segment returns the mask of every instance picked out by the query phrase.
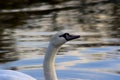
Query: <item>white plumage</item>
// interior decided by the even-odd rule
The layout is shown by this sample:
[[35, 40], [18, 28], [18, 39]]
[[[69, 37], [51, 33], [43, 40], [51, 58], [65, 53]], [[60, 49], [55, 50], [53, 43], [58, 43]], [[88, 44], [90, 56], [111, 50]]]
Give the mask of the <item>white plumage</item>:
[[36, 80], [36, 79], [26, 74], [19, 72], [11, 70], [0, 70], [0, 80]]

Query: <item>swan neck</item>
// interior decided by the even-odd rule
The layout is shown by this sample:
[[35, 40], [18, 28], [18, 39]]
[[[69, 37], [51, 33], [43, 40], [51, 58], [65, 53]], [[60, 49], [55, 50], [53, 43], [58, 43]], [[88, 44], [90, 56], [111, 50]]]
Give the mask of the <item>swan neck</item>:
[[57, 76], [54, 63], [55, 63], [55, 56], [57, 53], [59, 49], [59, 47], [55, 47], [54, 45], [50, 44], [46, 52], [44, 62], [44, 72], [45, 80], [58, 80], [57, 77]]

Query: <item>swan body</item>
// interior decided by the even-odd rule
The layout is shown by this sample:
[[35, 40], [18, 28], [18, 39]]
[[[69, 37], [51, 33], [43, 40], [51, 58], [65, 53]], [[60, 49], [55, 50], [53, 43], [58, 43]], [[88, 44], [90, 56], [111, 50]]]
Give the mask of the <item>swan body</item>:
[[[78, 35], [71, 35], [68, 33], [59, 32], [57, 33], [54, 35], [53, 35], [51, 39], [48, 47], [46, 51], [45, 57], [43, 65], [44, 70], [44, 74], [45, 80], [57, 80], [57, 77], [54, 65], [55, 57], [55, 56], [60, 48], [62, 44], [63, 45], [65, 42], [81, 37]], [[38, 80], [26, 74], [19, 72], [11, 70], [0, 70], [0, 80]]]
[[28, 75], [17, 71], [9, 70], [0, 70], [0, 80], [36, 80], [36, 79]]

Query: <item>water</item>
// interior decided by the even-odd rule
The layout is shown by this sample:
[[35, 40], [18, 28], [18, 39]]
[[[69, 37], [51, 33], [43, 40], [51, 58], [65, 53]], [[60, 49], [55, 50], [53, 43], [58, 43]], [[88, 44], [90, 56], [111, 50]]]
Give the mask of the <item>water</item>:
[[[120, 78], [120, 39], [119, 32], [120, 28], [118, 26], [120, 25], [114, 23], [115, 19], [112, 17], [116, 17], [110, 14], [111, 10], [110, 8], [111, 4], [106, 6], [105, 4], [104, 7], [98, 6], [102, 4], [97, 5], [93, 7], [95, 7], [103, 10], [103, 14], [102, 12], [98, 13], [99, 9], [97, 12], [97, 10], [93, 13], [82, 15], [83, 13], [79, 12], [79, 9], [73, 8], [63, 10], [65, 9], [56, 10], [59, 12], [55, 12], [51, 10], [47, 12], [48, 11], [40, 11], [42, 10], [53, 9], [53, 5], [51, 8], [50, 6], [52, 5], [46, 5], [46, 7], [42, 6], [32, 7], [31, 8], [13, 9], [10, 10], [4, 9], [0, 11], [0, 20], [2, 21], [0, 27], [0, 69], [5, 70], [3, 69], [7, 69], [19, 71], [25, 73], [34, 77], [39, 80], [44, 80], [43, 73], [43, 63], [45, 51], [48, 45], [51, 36], [57, 32], [60, 31], [64, 31], [72, 33], [81, 35], [81, 38], [77, 39], [78, 40], [71, 41], [62, 46], [56, 57], [56, 69], [59, 80], [119, 80]], [[80, 0], [76, 0], [74, 1], [69, 1], [62, 4], [55, 5], [54, 7], [56, 8], [71, 7], [75, 7], [79, 5], [78, 2]], [[91, 8], [86, 8], [89, 10], [84, 10], [85, 12], [91, 10], [90, 12], [95, 10]], [[105, 12], [107, 11], [106, 7], [109, 7], [110, 12]]]

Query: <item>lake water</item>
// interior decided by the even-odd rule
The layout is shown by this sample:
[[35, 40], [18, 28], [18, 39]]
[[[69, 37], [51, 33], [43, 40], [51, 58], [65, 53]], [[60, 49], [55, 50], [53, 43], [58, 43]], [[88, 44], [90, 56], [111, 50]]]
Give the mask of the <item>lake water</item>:
[[[109, 24], [101, 21], [106, 20], [106, 16], [102, 15], [100, 15], [101, 20], [100, 18], [101, 23], [93, 24], [91, 25], [95, 27], [88, 26], [90, 25], [88, 24], [77, 23], [77, 17], [81, 15], [75, 10], [62, 11], [56, 14], [54, 13], [45, 13], [39, 16], [39, 12], [38, 12], [34, 14], [30, 12], [35, 12], [31, 10], [37, 10], [37, 12], [39, 8], [26, 8], [28, 9], [3, 10], [2, 9], [0, 18], [2, 19], [0, 36], [0, 69], [5, 70], [3, 69], [7, 69], [19, 71], [25, 73], [34, 77], [39, 80], [44, 80], [43, 73], [43, 63], [45, 51], [48, 45], [51, 36], [55, 34], [56, 32], [61, 31], [69, 32], [73, 34], [77, 34], [81, 35], [81, 38], [71, 41], [63, 45], [58, 54], [56, 57], [56, 69], [58, 77], [59, 80], [120, 80], [120, 36], [119, 32], [120, 28], [119, 27], [109, 26]], [[107, 18], [112, 18], [109, 16], [107, 16]], [[85, 17], [90, 16], [89, 14]], [[27, 11], [31, 11], [29, 12], [27, 14]]]

